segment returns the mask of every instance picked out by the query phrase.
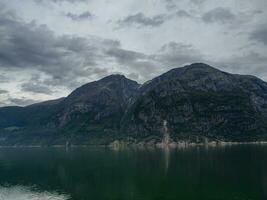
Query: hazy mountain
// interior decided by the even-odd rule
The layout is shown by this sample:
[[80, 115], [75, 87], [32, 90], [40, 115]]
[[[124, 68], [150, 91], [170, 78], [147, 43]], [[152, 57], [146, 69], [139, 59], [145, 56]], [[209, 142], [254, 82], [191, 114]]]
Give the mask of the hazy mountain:
[[77, 144], [107, 144], [117, 139], [135, 141], [144, 141], [155, 143], [161, 141], [167, 132], [171, 141], [188, 140], [198, 142], [207, 140], [234, 141], [254, 141], [267, 139], [267, 83], [253, 76], [238, 75], [226, 73], [202, 63], [197, 63], [180, 68], [173, 69], [141, 85], [121, 75], [111, 75], [100, 80], [86, 84], [75, 90], [67, 97], [53, 101], [49, 101], [24, 107], [6, 107], [0, 108], [0, 120], [1, 136], [0, 144], [62, 144], [68, 141]]

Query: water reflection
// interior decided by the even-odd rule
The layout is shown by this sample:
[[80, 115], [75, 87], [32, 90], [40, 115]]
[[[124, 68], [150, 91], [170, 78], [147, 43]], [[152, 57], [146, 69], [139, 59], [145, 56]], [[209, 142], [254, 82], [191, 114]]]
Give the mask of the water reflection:
[[43, 191], [45, 192], [34, 191], [34, 189], [29, 187], [21, 186], [14, 186], [8, 187], [0, 186], [0, 200], [66, 200], [70, 198], [67, 195], [59, 194], [55, 192], [51, 192]]
[[166, 146], [167, 147], [163, 148], [164, 159], [165, 169], [164, 167], [165, 173], [165, 175], [168, 171], [170, 159], [170, 147]]
[[[228, 146], [207, 148], [203, 147], [174, 148], [170, 147], [162, 148], [126, 148], [113, 151], [107, 148], [70, 148], [67, 152], [64, 148], [28, 149], [0, 149], [0, 186], [10, 185], [14, 187], [0, 187], [0, 200], [65, 200], [69, 197], [61, 194], [69, 194], [72, 200], [122, 200], [126, 199], [132, 200], [136, 199], [151, 200], [174, 200], [179, 199], [194, 200], [215, 199], [219, 200], [248, 199], [252, 200], [267, 199], [267, 170], [267, 146]], [[30, 186], [35, 185], [33, 189], [16, 185]]]

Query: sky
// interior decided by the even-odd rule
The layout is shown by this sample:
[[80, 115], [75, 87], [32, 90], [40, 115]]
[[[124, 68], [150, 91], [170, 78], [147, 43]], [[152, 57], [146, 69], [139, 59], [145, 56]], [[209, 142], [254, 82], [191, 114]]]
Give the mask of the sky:
[[255, 75], [267, 82], [267, 0], [261, 0], [106, 0], [0, 0], [0, 106], [7, 106], [14, 105], [23, 106], [38, 102], [67, 96], [74, 89], [86, 83], [97, 80], [111, 74], [122, 74], [129, 78], [138, 82], [143, 83], [173, 68], [179, 67], [196, 62], [202, 62], [231, 73]]

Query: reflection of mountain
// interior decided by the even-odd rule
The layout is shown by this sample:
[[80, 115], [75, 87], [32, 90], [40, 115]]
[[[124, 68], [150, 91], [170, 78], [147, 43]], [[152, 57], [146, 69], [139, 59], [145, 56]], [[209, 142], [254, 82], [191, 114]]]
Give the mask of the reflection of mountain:
[[[167, 150], [152, 148], [147, 147], [143, 149], [129, 148], [119, 151], [113, 151], [106, 148], [73, 148], [67, 153], [64, 148], [38, 148], [34, 149], [24, 148], [12, 148], [0, 150], [0, 185], [7, 184], [11, 186], [22, 184], [28, 186], [34, 185], [34, 191], [58, 191], [57, 194], [62, 192], [71, 196], [71, 200], [77, 200], [136, 199], [183, 199], [187, 200], [204, 199], [213, 199], [219, 196], [222, 200], [235, 199], [267, 199], [265, 187], [267, 174], [266, 168], [267, 164], [266, 150], [267, 152], [267, 146], [253, 145], [248, 146], [244, 145], [237, 145], [235, 146], [230, 146], [206, 149], [202, 147], [179, 149], [170, 149], [169, 160]], [[28, 197], [21, 200], [30, 200]]]
[[45, 102], [24, 107], [8, 107], [0, 108], [0, 145], [31, 144], [41, 145], [54, 144], [64, 144], [68, 143], [75, 144], [107, 144], [117, 139], [129, 142], [167, 143], [171, 141], [176, 142], [182, 140], [198, 142], [203, 142], [207, 140], [246, 141], [267, 140], [267, 83], [253, 76], [235, 75], [220, 71], [205, 64], [198, 63], [171, 70], [141, 85], [120, 75], [112, 75], [95, 82], [89, 83], [73, 91], [68, 97], [52, 101]]

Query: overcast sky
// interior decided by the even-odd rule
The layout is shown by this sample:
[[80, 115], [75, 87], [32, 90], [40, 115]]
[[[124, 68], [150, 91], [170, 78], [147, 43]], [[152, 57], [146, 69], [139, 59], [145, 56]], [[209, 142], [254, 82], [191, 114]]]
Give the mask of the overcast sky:
[[195, 62], [204, 62], [227, 72], [255, 75], [267, 81], [267, 0], [261, 0], [107, 0], [0, 0], [0, 106], [13, 105], [26, 105], [36, 102], [66, 96], [75, 88], [85, 83], [96, 80], [110, 74], [118, 73], [142, 83], [172, 68]]

